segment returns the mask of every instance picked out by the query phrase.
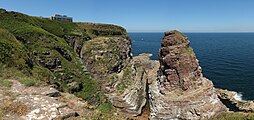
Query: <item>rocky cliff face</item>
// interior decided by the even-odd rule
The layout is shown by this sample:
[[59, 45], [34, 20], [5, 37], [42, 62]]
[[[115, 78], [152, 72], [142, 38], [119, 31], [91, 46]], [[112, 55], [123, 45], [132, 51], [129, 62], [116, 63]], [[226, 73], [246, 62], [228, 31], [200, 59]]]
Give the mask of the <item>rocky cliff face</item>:
[[[93, 77], [97, 80], [106, 95], [114, 106], [119, 110], [123, 112], [128, 116], [136, 116], [141, 114], [142, 107], [146, 105], [147, 97], [146, 91], [148, 75], [146, 70], [149, 69], [149, 55], [143, 55], [132, 58], [131, 53], [131, 46], [130, 39], [125, 36], [117, 36], [115, 37], [99, 37], [91, 40], [85, 43], [81, 52], [81, 56], [83, 61], [89, 72], [91, 72]], [[154, 72], [156, 73], [157, 69]]]
[[158, 78], [152, 82], [149, 86], [151, 114], [151, 118], [154, 119], [206, 119], [220, 113], [225, 110], [224, 106], [220, 101], [215, 93], [213, 85], [211, 81], [202, 76], [201, 69], [199, 65], [193, 50], [189, 47], [190, 43], [186, 36], [177, 31], [165, 32], [165, 36], [161, 42], [162, 47], [159, 54], [160, 66], [158, 73]]
[[[224, 107], [219, 100], [214, 92], [213, 84], [208, 80], [202, 76], [201, 69], [193, 51], [189, 46], [190, 42], [188, 41], [187, 37], [176, 31], [166, 32], [163, 40], [159, 55], [160, 61], [149, 60], [150, 55], [144, 54], [134, 57], [131, 54], [131, 42], [125, 29], [118, 26], [105, 24], [83, 23], [66, 23], [33, 17], [15, 12], [9, 12], [0, 8], [0, 80], [13, 78], [22, 81], [30, 81], [35, 79], [34, 84], [46, 83], [62, 92], [68, 92], [80, 97], [73, 100], [81, 103], [74, 106], [67, 102], [71, 106], [73, 106], [72, 111], [78, 107], [82, 107], [80, 111], [76, 111], [83, 117], [89, 119], [116, 119], [133, 118], [129, 116], [139, 116], [133, 119], [149, 118], [150, 114], [152, 119], [205, 119], [217, 114], [224, 110]], [[38, 94], [40, 98], [51, 99], [50, 104], [63, 103], [57, 98], [51, 98], [40, 94], [41, 87], [21, 87], [32, 92], [28, 94], [34, 97]], [[33, 110], [41, 107], [36, 103], [48, 104], [43, 101], [28, 102], [34, 98], [23, 99], [23, 96], [20, 102], [33, 103], [27, 106], [37, 106]], [[59, 116], [69, 116], [69, 108], [64, 107], [65, 113]], [[0, 101], [5, 109], [5, 105], [0, 97]], [[1, 118], [1, 105], [0, 103], [0, 120]], [[15, 83], [13, 88], [18, 88]], [[0, 86], [5, 82], [0, 82]], [[46, 109], [43, 114], [48, 112]], [[87, 105], [83, 111], [84, 105]], [[50, 117], [49, 114], [44, 117]], [[1, 93], [0, 96], [5, 96]], [[33, 112], [31, 114], [36, 116]], [[87, 114], [82, 115], [83, 112]], [[71, 100], [71, 98], [65, 98]]]

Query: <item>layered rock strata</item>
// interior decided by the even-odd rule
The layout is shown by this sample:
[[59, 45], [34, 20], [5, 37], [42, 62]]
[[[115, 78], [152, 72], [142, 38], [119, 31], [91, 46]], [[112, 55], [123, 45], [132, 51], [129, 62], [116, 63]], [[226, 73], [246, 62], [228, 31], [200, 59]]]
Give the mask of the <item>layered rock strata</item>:
[[[93, 77], [97, 80], [105, 94], [111, 102], [114, 107], [118, 108], [119, 111], [126, 114], [126, 116], [136, 116], [141, 114], [142, 109], [146, 104], [148, 99], [146, 89], [147, 91], [147, 82], [153, 72], [154, 79], [156, 79], [157, 71], [159, 67], [159, 63], [155, 64], [148, 58], [152, 55], [143, 54], [139, 56], [133, 58], [131, 55], [131, 47], [130, 38], [122, 36], [120, 37], [99, 37], [91, 40], [85, 43], [81, 52], [81, 56], [85, 65], [90, 73], [91, 72]], [[154, 71], [150, 74], [149, 71]]]
[[201, 69], [196, 58], [195, 54], [190, 46], [190, 42], [186, 36], [177, 31], [171, 31], [169, 32], [165, 32], [165, 36], [161, 42], [161, 47], [159, 55], [160, 67], [157, 80], [152, 81], [152, 82], [149, 86], [150, 101], [151, 115], [151, 119], [188, 119], [192, 120], [199, 119], [206, 119], [216, 115], [227, 109], [225, 107], [218, 98], [215, 92], [212, 82], [207, 79], [203, 77]]
[[224, 103], [229, 109], [229, 111], [240, 112], [252, 112], [253, 114], [254, 110], [254, 101], [248, 100], [243, 100], [241, 99], [239, 94], [233, 91], [231, 91], [220, 89], [216, 89], [216, 91], [218, 95], [222, 102], [224, 102]]

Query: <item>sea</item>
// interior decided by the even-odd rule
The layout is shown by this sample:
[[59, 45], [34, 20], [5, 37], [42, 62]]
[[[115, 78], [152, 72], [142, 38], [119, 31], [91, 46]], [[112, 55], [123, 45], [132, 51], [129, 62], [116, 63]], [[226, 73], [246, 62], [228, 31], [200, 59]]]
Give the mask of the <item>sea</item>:
[[[193, 49], [196, 55], [203, 72], [203, 75], [213, 82], [215, 87], [237, 92], [238, 99], [247, 100], [254, 100], [254, 33], [183, 33], [187, 35], [191, 43], [190, 45]], [[161, 46], [160, 43], [165, 33], [128, 33], [132, 40], [132, 47], [133, 55], [135, 56], [141, 53], [150, 53], [154, 55], [150, 58], [158, 61], [158, 53]]]

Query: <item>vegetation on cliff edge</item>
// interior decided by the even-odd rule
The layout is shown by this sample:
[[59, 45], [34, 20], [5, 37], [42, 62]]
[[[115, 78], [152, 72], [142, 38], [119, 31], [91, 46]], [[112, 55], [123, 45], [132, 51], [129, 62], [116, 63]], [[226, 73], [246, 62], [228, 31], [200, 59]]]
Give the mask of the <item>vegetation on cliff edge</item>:
[[41, 82], [54, 85], [58, 90], [72, 93], [86, 100], [91, 104], [99, 107], [99, 109], [103, 111], [108, 110], [110, 103], [106, 99], [101, 90], [99, 85], [85, 69], [79, 57], [79, 53], [73, 50], [74, 47], [66, 36], [72, 36], [80, 38], [82, 40], [81, 44], [93, 38], [104, 36], [108, 37], [113, 36], [119, 36], [126, 35], [125, 29], [119, 26], [102, 24], [86, 23], [71, 23], [55, 21], [45, 18], [33, 17], [23, 14], [15, 12], [10, 12], [0, 8], [0, 70], [1, 84], [8, 86], [9, 83], [5, 83], [2, 79], [9, 78], [14, 78], [19, 80], [29, 86], [36, 85]]

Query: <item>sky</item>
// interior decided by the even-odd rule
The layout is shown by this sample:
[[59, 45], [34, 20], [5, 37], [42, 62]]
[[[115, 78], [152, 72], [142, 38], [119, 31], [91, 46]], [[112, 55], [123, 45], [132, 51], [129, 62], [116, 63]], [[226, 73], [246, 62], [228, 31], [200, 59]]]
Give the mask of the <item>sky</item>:
[[162, 32], [174, 29], [179, 30], [182, 32], [254, 32], [254, 0], [0, 0], [0, 7], [8, 10], [9, 11], [15, 11], [27, 14], [33, 16], [40, 16], [47, 17], [56, 14], [64, 14], [73, 17], [75, 22], [87, 22], [106, 23], [118, 25], [125, 27], [128, 32]]

